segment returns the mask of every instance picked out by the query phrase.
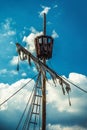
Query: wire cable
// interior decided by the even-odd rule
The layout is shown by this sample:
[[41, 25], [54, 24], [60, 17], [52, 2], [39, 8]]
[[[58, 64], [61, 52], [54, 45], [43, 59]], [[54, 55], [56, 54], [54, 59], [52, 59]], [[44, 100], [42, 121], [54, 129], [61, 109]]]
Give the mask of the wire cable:
[[1, 106], [5, 103], [11, 98], [14, 96], [22, 89], [35, 78], [37, 75], [36, 75], [24, 85], [14, 93], [4, 101], [0, 104], [0, 106]]

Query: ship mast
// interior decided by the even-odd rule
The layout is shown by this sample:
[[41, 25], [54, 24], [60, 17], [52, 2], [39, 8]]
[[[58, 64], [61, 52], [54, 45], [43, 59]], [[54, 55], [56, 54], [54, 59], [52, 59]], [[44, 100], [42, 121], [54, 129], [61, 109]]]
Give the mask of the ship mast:
[[[46, 130], [46, 71], [43, 76], [43, 83], [42, 86], [43, 84], [42, 89], [42, 130]], [[43, 31], [43, 35], [46, 36], [46, 14], [44, 12], [44, 24]], [[43, 63], [46, 64], [46, 59], [47, 58], [43, 57]]]
[[[44, 12], [43, 16], [44, 14], [43, 25], [43, 35], [37, 36], [35, 39], [35, 43], [36, 57], [34, 56], [27, 50], [18, 43], [16, 43], [18, 54], [21, 60], [28, 60], [29, 64], [31, 63], [31, 59], [33, 60], [40, 75], [38, 75], [42, 78], [39, 79], [39, 76], [37, 81], [36, 83], [36, 87], [38, 88], [37, 86], [38, 80], [42, 79], [41, 80], [41, 84], [38, 84], [41, 86], [42, 94], [43, 95], [40, 95], [34, 94], [35, 98], [38, 97], [42, 97], [42, 127], [41, 125], [42, 129], [42, 130], [46, 130], [46, 72], [48, 72], [51, 76], [54, 82], [55, 82], [56, 79], [60, 80], [59, 81], [59, 85], [60, 83], [64, 96], [66, 91], [69, 94], [70, 89], [71, 91], [69, 83], [66, 82], [65, 79], [64, 79], [56, 73], [56, 72], [46, 65], [46, 60], [50, 60], [48, 59], [52, 58], [53, 42], [53, 38], [50, 36], [46, 35], [46, 15]], [[36, 117], [34, 122], [33, 120], [33, 122], [32, 123], [31, 118], [34, 113], [35, 116], [41, 113], [34, 112], [32, 108], [31, 114], [29, 115], [31, 115], [29, 119], [30, 119], [28, 123], [27, 121], [27, 125], [29, 126], [31, 122], [35, 127], [37, 123], [36, 121]], [[41, 106], [39, 103], [39, 105], [32, 101], [33, 109], [35, 104], [37, 107], [37, 108]], [[71, 106], [70, 100], [69, 98], [69, 103]], [[26, 124], [24, 124], [24, 128], [26, 126], [27, 128]]]

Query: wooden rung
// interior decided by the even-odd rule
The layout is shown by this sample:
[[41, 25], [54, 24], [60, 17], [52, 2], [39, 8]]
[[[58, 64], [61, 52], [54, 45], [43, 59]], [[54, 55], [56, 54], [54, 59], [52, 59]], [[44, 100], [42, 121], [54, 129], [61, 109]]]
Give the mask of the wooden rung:
[[37, 87], [38, 89], [42, 89], [42, 87]]
[[35, 96], [39, 97], [43, 97], [40, 95], [35, 95]]
[[36, 124], [37, 126], [37, 123], [35, 122], [30, 121], [32, 122], [29, 123]]
[[37, 104], [33, 103], [33, 105], [39, 106], [41, 105]]
[[39, 113], [33, 112], [32, 113], [33, 114], [35, 114], [39, 115]]

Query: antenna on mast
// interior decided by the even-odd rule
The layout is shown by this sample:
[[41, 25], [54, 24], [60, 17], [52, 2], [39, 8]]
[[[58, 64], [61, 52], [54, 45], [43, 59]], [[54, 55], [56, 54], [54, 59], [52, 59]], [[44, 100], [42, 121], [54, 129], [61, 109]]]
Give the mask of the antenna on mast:
[[44, 21], [43, 33], [44, 37], [46, 34], [46, 14], [44, 12], [43, 16], [44, 14], [44, 18], [43, 23]]

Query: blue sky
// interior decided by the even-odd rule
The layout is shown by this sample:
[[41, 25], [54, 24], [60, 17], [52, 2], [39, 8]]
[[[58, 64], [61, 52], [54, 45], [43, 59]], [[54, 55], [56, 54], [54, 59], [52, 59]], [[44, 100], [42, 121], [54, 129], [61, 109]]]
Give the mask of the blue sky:
[[[6, 94], [8, 96], [9, 89], [12, 88], [13, 93], [15, 89], [14, 87], [16, 84], [21, 85], [21, 81], [26, 82], [27, 79], [30, 78], [36, 74], [36, 70], [34, 66], [30, 67], [26, 62], [20, 62], [20, 68], [19, 72], [16, 71], [17, 61], [17, 55], [15, 43], [18, 42], [24, 46], [28, 46], [28, 50], [35, 55], [34, 46], [33, 39], [34, 41], [35, 36], [42, 34], [43, 28], [43, 19], [41, 15], [44, 10], [47, 14], [47, 34], [52, 36], [54, 39], [53, 58], [46, 62], [51, 68], [55, 70], [58, 74], [63, 75], [77, 84], [83, 88], [87, 90], [87, 62], [87, 57], [86, 59], [87, 51], [87, 1], [85, 0], [57, 0], [18, 0], [1, 0], [0, 3], [0, 86], [1, 92], [0, 96], [1, 100], [6, 98]], [[87, 127], [87, 117], [85, 116], [87, 113], [86, 111], [87, 107], [87, 101], [85, 101], [87, 95], [72, 87], [71, 93], [73, 105], [72, 108], [68, 107], [67, 99], [63, 101], [62, 92], [57, 95], [58, 88], [56, 91], [52, 86], [52, 88], [48, 85], [50, 87], [46, 88], [49, 90], [48, 96], [47, 94], [48, 100], [47, 109], [48, 113], [47, 124], [47, 130], [55, 129], [74, 130], [74, 129], [85, 130]], [[21, 114], [22, 112], [20, 104], [23, 105], [20, 100], [16, 97], [17, 102], [15, 106], [12, 103], [13, 99], [8, 103], [4, 106], [0, 112], [0, 124], [6, 124], [4, 125], [0, 125], [0, 129], [3, 130], [11, 129], [15, 129], [17, 122], [18, 117], [17, 116], [18, 113]], [[54, 114], [53, 119], [51, 119], [50, 114], [50, 106], [52, 112], [55, 111]], [[22, 94], [19, 94], [18, 97], [23, 97], [25, 102], [26, 100]], [[52, 94], [52, 99], [48, 97]], [[82, 102], [78, 105], [79, 100]], [[58, 117], [54, 116], [58, 113]], [[14, 119], [10, 118], [14, 115]], [[58, 101], [54, 100], [58, 98]], [[28, 91], [24, 89], [25, 92]], [[52, 82], [50, 78], [50, 82]], [[16, 121], [13, 120], [16, 119]], [[11, 122], [11, 126], [10, 123], [8, 123]], [[3, 96], [4, 93], [4, 98]]]

